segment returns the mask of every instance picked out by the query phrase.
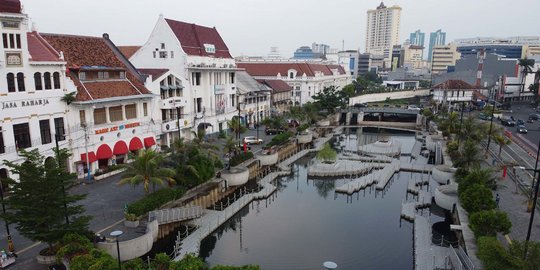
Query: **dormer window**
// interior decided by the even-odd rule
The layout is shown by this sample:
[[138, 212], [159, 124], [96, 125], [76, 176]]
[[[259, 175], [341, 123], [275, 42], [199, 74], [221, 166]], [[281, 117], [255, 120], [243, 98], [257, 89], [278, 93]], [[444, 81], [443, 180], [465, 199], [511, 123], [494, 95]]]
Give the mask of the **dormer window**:
[[161, 43], [161, 49], [164, 50], [165, 48], [165, 43]]
[[86, 80], [86, 72], [79, 72], [79, 80], [83, 81]]
[[288, 70], [288, 75], [289, 79], [295, 79], [296, 75], [297, 75], [297, 71], [293, 69], [289, 69], [291, 70]]
[[121, 71], [119, 74], [119, 78], [122, 79], [126, 79], [126, 75], [124, 71]]
[[101, 71], [99, 72], [98, 73], [98, 79], [108, 79], [109, 77], [109, 72], [105, 71]]

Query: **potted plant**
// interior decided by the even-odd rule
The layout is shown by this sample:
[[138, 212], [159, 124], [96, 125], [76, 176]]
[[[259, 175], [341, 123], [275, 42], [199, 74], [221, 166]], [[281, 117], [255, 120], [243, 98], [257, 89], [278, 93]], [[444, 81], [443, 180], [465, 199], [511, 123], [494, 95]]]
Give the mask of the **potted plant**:
[[135, 228], [139, 226], [139, 219], [135, 214], [131, 213], [126, 213], [125, 216], [124, 226], [128, 227], [129, 228]]

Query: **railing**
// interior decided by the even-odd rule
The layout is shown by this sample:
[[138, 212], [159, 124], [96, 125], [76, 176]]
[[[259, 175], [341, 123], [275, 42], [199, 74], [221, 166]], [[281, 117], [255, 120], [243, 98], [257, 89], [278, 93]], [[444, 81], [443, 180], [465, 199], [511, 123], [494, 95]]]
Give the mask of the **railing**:
[[200, 217], [203, 213], [203, 209], [199, 206], [194, 206], [190, 207], [166, 209], [149, 212], [148, 221], [149, 223], [155, 219], [157, 220], [159, 225], [164, 224], [196, 218]]
[[458, 248], [451, 248], [450, 257], [449, 256], [451, 267], [452, 265], [452, 269], [459, 270], [474, 270], [475, 268], [472, 262], [468, 256], [463, 250], [460, 245]]

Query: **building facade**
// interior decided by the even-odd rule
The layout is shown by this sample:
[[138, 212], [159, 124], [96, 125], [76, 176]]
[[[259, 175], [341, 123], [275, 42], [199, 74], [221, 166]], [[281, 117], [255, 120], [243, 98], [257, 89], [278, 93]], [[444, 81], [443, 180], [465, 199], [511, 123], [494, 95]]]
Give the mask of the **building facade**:
[[399, 35], [400, 21], [401, 7], [397, 6], [387, 7], [382, 2], [376, 9], [368, 10], [367, 13], [367, 21], [366, 25], [367, 29], [365, 39], [366, 48], [364, 52], [376, 55], [381, 55], [385, 58], [386, 66], [390, 65], [391, 51], [393, 46], [399, 44]]
[[[62, 148], [70, 148], [70, 140], [67, 136], [69, 129], [67, 118], [68, 108], [67, 104], [61, 100], [63, 96], [73, 90], [73, 85], [66, 80], [66, 62], [62, 54], [50, 49], [50, 45], [43, 38], [40, 34], [30, 29], [28, 16], [22, 13], [20, 1], [7, 1], [0, 6], [0, 27], [2, 35], [0, 74], [0, 101], [0, 160], [4, 160], [19, 163], [24, 161], [19, 154], [20, 150], [30, 150], [37, 149], [44, 157], [49, 158], [54, 156], [55, 141]], [[16, 177], [16, 175], [11, 175], [3, 161], [0, 165], [0, 181], [8, 177]], [[2, 181], [3, 188], [7, 188], [7, 182]]]
[[357, 50], [348, 50], [344, 51], [339, 51], [338, 54], [338, 59], [337, 63], [343, 67], [348, 74], [352, 76], [353, 79], [357, 77], [358, 75], [358, 62], [359, 54]]
[[410, 33], [410, 37], [409, 40], [410, 44], [419, 46], [424, 47], [425, 43], [424, 44], [425, 37], [425, 33], [421, 32], [419, 29], [414, 32], [415, 33]]
[[492, 53], [497, 54], [504, 58], [515, 59], [519, 59], [540, 54], [540, 36], [517, 36], [515, 37], [503, 38], [483, 37], [463, 39], [459, 39], [454, 41], [456, 43], [457, 49], [463, 56], [468, 55], [475, 55], [478, 51], [482, 50], [487, 53]]
[[238, 71], [237, 73], [237, 83], [236, 83], [238, 91], [241, 96], [240, 111], [239, 116], [242, 122], [246, 123], [247, 127], [253, 128], [266, 118], [270, 117], [271, 107], [271, 93], [272, 89], [266, 85], [258, 82], [245, 71]]
[[433, 51], [436, 46], [442, 46], [446, 44], [446, 32], [442, 32], [441, 28], [435, 32], [430, 33], [430, 38], [428, 52], [428, 61], [432, 61], [431, 60], [433, 56]]
[[458, 59], [460, 59], [461, 55], [457, 50], [455, 44], [451, 44], [447, 45], [434, 46], [433, 49], [431, 63], [431, 69], [433, 74], [439, 74], [447, 71], [449, 67], [455, 66]]
[[181, 127], [180, 136], [190, 138], [191, 131], [204, 130], [208, 133], [220, 132], [228, 128], [227, 121], [237, 114], [237, 103], [239, 99], [236, 87], [236, 66], [235, 61], [231, 56], [227, 46], [216, 29], [208, 27], [167, 19], [160, 16], [147, 42], [130, 57], [130, 61], [139, 69], [167, 69], [174, 73], [182, 84], [182, 102], [174, 102], [173, 112], [178, 111], [165, 119], [170, 122], [187, 123]]

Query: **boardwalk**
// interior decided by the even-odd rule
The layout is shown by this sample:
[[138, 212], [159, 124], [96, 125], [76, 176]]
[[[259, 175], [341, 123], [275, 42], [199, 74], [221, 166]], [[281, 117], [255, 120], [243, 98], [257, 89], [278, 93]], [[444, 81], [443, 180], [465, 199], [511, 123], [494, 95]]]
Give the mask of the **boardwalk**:
[[432, 233], [430, 222], [427, 218], [419, 215], [416, 215], [414, 219], [414, 246], [415, 270], [451, 269], [450, 264], [450, 257], [451, 249], [449, 248], [433, 245], [431, 237]]

